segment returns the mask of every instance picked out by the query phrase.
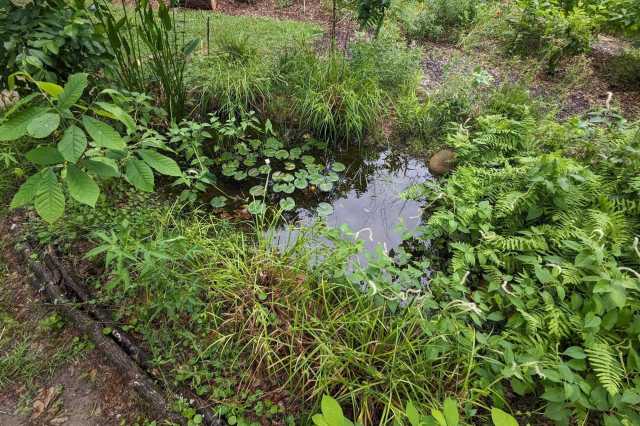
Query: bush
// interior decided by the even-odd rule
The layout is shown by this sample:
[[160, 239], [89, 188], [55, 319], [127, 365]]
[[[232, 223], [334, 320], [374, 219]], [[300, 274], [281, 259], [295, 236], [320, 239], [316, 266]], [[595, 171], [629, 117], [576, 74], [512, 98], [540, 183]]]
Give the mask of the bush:
[[625, 49], [623, 53], [612, 58], [605, 66], [612, 83], [620, 86], [634, 88], [640, 88], [640, 49], [636, 48], [637, 49]]
[[110, 57], [105, 46], [105, 36], [92, 24], [92, 15], [87, 8], [84, 0], [61, 0], [19, 1], [0, 0], [0, 75], [0, 80], [4, 83], [8, 75], [19, 70], [29, 72], [35, 79], [56, 82], [65, 80], [72, 73], [82, 71], [92, 71], [102, 68], [105, 61]]
[[418, 9], [408, 9], [404, 12], [400, 12], [400, 19], [403, 24], [404, 31], [409, 38], [420, 40], [442, 40], [455, 41], [460, 31], [473, 23], [477, 14], [478, 2], [474, 0], [426, 0], [423, 6]]
[[596, 26], [594, 21], [583, 9], [576, 7], [567, 12], [552, 1], [522, 0], [507, 19], [509, 31], [505, 34], [509, 51], [522, 55], [537, 55], [543, 58], [547, 63], [550, 71], [554, 70], [562, 58], [586, 52], [589, 48]]
[[383, 93], [378, 82], [378, 75], [368, 67], [358, 67], [339, 52], [330, 52], [323, 56], [319, 56], [309, 48], [283, 55], [280, 62], [280, 73], [285, 84], [282, 90], [293, 95], [292, 109], [298, 121], [311, 130], [319, 137], [335, 141], [361, 140], [374, 123], [383, 108]]

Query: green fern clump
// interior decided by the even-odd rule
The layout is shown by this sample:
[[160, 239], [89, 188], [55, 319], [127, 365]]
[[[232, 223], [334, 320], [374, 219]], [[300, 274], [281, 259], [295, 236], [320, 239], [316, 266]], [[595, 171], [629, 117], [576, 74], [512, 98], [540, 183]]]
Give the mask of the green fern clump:
[[538, 395], [546, 417], [561, 423], [589, 416], [600, 418], [605, 414], [632, 424], [640, 424], [640, 274], [640, 217], [638, 213], [638, 177], [640, 173], [640, 133], [637, 126], [615, 118], [611, 112], [599, 112], [581, 120], [574, 119], [563, 124], [533, 118], [530, 114], [515, 119], [498, 114], [481, 116], [468, 128], [462, 127], [448, 138], [448, 144], [456, 150], [458, 167], [448, 180], [413, 191], [437, 206], [421, 230], [424, 239], [429, 240], [433, 255], [430, 260], [440, 272], [430, 281], [430, 292], [439, 305], [473, 303], [478, 308], [455, 317], [476, 325], [481, 346], [476, 387], [492, 387], [502, 399], [509, 393]]

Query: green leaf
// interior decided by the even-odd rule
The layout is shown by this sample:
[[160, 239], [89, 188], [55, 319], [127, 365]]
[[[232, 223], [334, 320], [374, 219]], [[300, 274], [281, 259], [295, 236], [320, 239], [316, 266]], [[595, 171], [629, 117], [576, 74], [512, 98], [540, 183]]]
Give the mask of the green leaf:
[[177, 163], [172, 159], [159, 153], [156, 151], [148, 149], [142, 149], [137, 151], [137, 153], [148, 165], [159, 173], [165, 175], [177, 177], [183, 175]]
[[457, 404], [457, 401], [451, 398], [447, 398], [444, 402], [443, 410], [446, 421], [448, 426], [458, 426], [459, 422], [459, 416]]
[[265, 189], [263, 185], [255, 185], [249, 189], [249, 193], [253, 196], [255, 197], [264, 196], [265, 194]]
[[63, 215], [65, 206], [65, 197], [61, 186], [56, 175], [51, 168], [44, 170], [39, 183], [35, 200], [35, 208], [38, 213], [46, 222], [53, 223]]
[[335, 172], [341, 172], [345, 170], [346, 168], [346, 166], [342, 163], [338, 162], [334, 162], [332, 166], [332, 170]]
[[334, 210], [332, 206], [326, 202], [322, 202], [318, 204], [317, 208], [317, 212], [320, 217], [324, 217], [328, 216], [332, 214]]
[[25, 154], [25, 157], [31, 162], [38, 165], [48, 166], [63, 163], [64, 159], [60, 153], [55, 147], [51, 146], [40, 146], [31, 150]]
[[227, 198], [224, 196], [215, 196], [217, 197], [213, 197], [210, 201], [210, 205], [215, 208], [221, 208], [225, 206], [226, 204]]
[[47, 112], [49, 113], [44, 113], [32, 119], [27, 126], [27, 133], [31, 136], [38, 139], [46, 138], [57, 129], [60, 123], [60, 116], [55, 113]]
[[126, 164], [126, 177], [127, 181], [139, 190], [146, 192], [152, 192], [154, 188], [154, 177], [152, 169], [147, 164], [140, 160], [136, 159], [129, 159]]
[[85, 115], [82, 118], [83, 125], [97, 146], [117, 150], [123, 150], [127, 147], [125, 142], [114, 128], [105, 123]]
[[80, 203], [95, 207], [100, 191], [99, 187], [93, 179], [80, 168], [73, 164], [69, 164], [67, 170], [66, 178], [65, 179], [71, 196]]
[[264, 214], [266, 210], [266, 206], [262, 200], [253, 200], [248, 206], [248, 210], [250, 214], [257, 215]]
[[290, 211], [294, 209], [296, 204], [294, 199], [290, 197], [282, 198], [279, 202], [280, 208], [281, 208], [285, 211]]
[[40, 172], [29, 177], [20, 187], [14, 196], [11, 202], [10, 207], [12, 209], [22, 207], [33, 202], [37, 193], [42, 173]]
[[412, 426], [421, 426], [421, 421], [420, 416], [412, 401], [409, 401], [406, 406], [405, 412], [409, 421]]
[[92, 157], [91, 159], [82, 161], [82, 165], [98, 176], [106, 178], [112, 177], [116, 177], [120, 176], [120, 172], [116, 161], [110, 158], [104, 157]]
[[636, 405], [640, 404], [640, 396], [638, 393], [631, 389], [626, 389], [623, 394], [621, 398], [621, 402], [631, 405]]
[[563, 354], [575, 359], [584, 359], [588, 357], [582, 348], [577, 346], [573, 346], [568, 348], [563, 352]]
[[28, 125], [33, 119], [47, 111], [47, 108], [39, 107], [32, 107], [16, 113], [7, 121], [0, 125], [0, 141], [9, 141], [16, 140], [26, 135]]
[[318, 426], [329, 426], [329, 425], [325, 420], [323, 416], [319, 414], [316, 414], [312, 416], [312, 419], [315, 425]]
[[324, 192], [328, 192], [332, 190], [333, 186], [334, 185], [330, 182], [323, 182], [318, 185], [318, 187], [319, 189]]
[[440, 426], [448, 426], [447, 423], [446, 419], [441, 411], [437, 409], [432, 409], [431, 414], [432, 416], [437, 422]]
[[498, 408], [491, 408], [491, 416], [494, 426], [518, 426], [518, 423], [514, 417]]
[[63, 88], [57, 84], [49, 82], [39, 81], [35, 81], [36, 86], [41, 90], [49, 95], [55, 99], [57, 99], [63, 91]]
[[58, 144], [58, 150], [64, 159], [72, 163], [76, 163], [81, 157], [87, 146], [87, 140], [84, 131], [80, 128], [74, 125], [72, 125], [66, 129], [61, 140]]
[[308, 185], [308, 183], [306, 179], [304, 178], [296, 178], [294, 181], [294, 186], [298, 189], [305, 189]]
[[64, 110], [70, 108], [75, 104], [76, 104], [81, 97], [88, 83], [86, 73], [78, 73], [70, 76], [66, 84], [65, 84], [63, 92], [58, 97], [58, 107]]
[[344, 417], [343, 412], [340, 406], [336, 400], [331, 397], [327, 395], [323, 395], [321, 402], [321, 408], [323, 416], [326, 420], [329, 425], [334, 426], [342, 425], [344, 422]]
[[126, 126], [128, 133], [134, 133], [136, 130], [136, 123], [134, 119], [125, 111], [121, 108], [113, 104], [108, 103], [104, 102], [95, 102], [104, 112], [99, 110], [95, 112], [100, 115], [102, 115], [118, 120]]

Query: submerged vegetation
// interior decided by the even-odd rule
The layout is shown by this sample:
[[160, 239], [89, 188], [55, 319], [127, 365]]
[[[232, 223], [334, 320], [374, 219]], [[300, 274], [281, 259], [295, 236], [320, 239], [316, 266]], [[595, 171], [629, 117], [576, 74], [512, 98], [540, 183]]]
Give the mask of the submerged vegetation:
[[[640, 425], [640, 131], [638, 95], [640, 8], [637, 0], [569, 1], [369, 0], [318, 6], [329, 22], [287, 21], [189, 10], [150, 2], [0, 1], [0, 62], [3, 66], [0, 99], [0, 213], [19, 235], [3, 236], [5, 245], [22, 239], [53, 250], [76, 266], [94, 306], [108, 306], [112, 320], [102, 333], [127, 332], [150, 357], [144, 366], [166, 392], [185, 424], [201, 424], [198, 401], [231, 425], [280, 424], [353, 425], [573, 424]], [[396, 200], [421, 205], [420, 225], [393, 230], [401, 242], [364, 250], [374, 239], [372, 228], [350, 229], [334, 215], [334, 207], [376, 191], [380, 151], [428, 164], [433, 176], [394, 195]], [[34, 380], [35, 375], [93, 348], [82, 339], [64, 341], [59, 354], [47, 362], [27, 350], [33, 337], [1, 308], [0, 388]], [[63, 330], [62, 320], [53, 314], [38, 330]], [[373, 202], [354, 215], [378, 215]], [[401, 211], [385, 231], [389, 233], [406, 218]], [[348, 36], [343, 45], [336, 40], [344, 25]], [[610, 47], [597, 55], [591, 52], [602, 43]]]

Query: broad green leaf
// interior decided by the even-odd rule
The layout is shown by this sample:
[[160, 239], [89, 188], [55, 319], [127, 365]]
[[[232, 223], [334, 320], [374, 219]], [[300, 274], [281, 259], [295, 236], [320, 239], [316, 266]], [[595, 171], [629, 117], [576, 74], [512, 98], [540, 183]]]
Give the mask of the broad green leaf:
[[248, 208], [249, 213], [253, 214], [254, 215], [259, 215], [264, 214], [266, 210], [266, 206], [262, 200], [255, 200], [249, 204], [247, 210]]
[[588, 357], [582, 348], [577, 346], [571, 346], [564, 351], [563, 354], [575, 359], [584, 359]]
[[74, 125], [72, 125], [66, 129], [61, 140], [58, 144], [58, 150], [64, 159], [72, 163], [76, 163], [81, 157], [87, 146], [87, 140], [84, 131], [80, 128]]
[[49, 82], [40, 81], [36, 81], [35, 83], [39, 89], [55, 99], [57, 99], [62, 92], [63, 92], [63, 88], [57, 84]]
[[249, 193], [253, 196], [255, 197], [264, 196], [265, 194], [265, 187], [262, 185], [255, 185], [249, 189]]
[[432, 409], [431, 414], [432, 416], [440, 426], [448, 426], [445, 417], [441, 411], [437, 409]]
[[31, 136], [35, 138], [40, 139], [48, 137], [51, 133], [57, 129], [60, 123], [60, 116], [56, 113], [49, 112], [41, 114], [34, 118], [28, 123], [27, 128], [27, 133]]
[[78, 202], [94, 207], [97, 201], [100, 191], [98, 186], [94, 180], [80, 168], [73, 164], [69, 164], [67, 170], [65, 181], [69, 190], [69, 194]]
[[332, 166], [332, 170], [335, 172], [341, 172], [345, 170], [346, 168], [344, 164], [339, 162], [335, 162]]
[[62, 109], [67, 109], [73, 106], [81, 97], [88, 83], [86, 73], [78, 73], [70, 76], [66, 84], [65, 84], [63, 92], [58, 97], [58, 106]]
[[332, 206], [326, 202], [322, 202], [318, 204], [317, 208], [317, 212], [320, 217], [324, 217], [328, 216], [332, 214], [334, 210]]
[[338, 426], [342, 425], [344, 421], [344, 417], [343, 412], [340, 406], [336, 400], [331, 397], [327, 395], [323, 395], [321, 402], [321, 408], [323, 416], [326, 420], [329, 425], [334, 426]]
[[110, 158], [104, 157], [93, 157], [90, 159], [82, 161], [82, 165], [89, 170], [94, 173], [98, 176], [105, 178], [116, 177], [120, 176], [120, 172], [116, 161]]
[[121, 108], [113, 104], [108, 103], [104, 102], [95, 102], [103, 111], [99, 110], [95, 111], [97, 114], [109, 117], [117, 120], [121, 122], [126, 126], [128, 133], [134, 133], [136, 130], [136, 124], [133, 118], [125, 111]]
[[491, 416], [494, 426], [518, 426], [518, 423], [514, 417], [498, 408], [491, 408]]
[[40, 181], [42, 174], [39, 172], [29, 177], [20, 187], [14, 196], [11, 202], [10, 207], [12, 209], [22, 207], [33, 202], [37, 193]]
[[38, 165], [46, 166], [58, 164], [63, 163], [64, 159], [60, 153], [55, 147], [51, 146], [41, 146], [35, 148], [31, 150], [25, 154], [26, 158], [31, 162]]
[[409, 401], [406, 406], [405, 412], [409, 421], [412, 426], [421, 426], [421, 421], [420, 416], [412, 401]]
[[290, 211], [294, 209], [296, 204], [293, 198], [289, 197], [288, 197], [281, 199], [279, 202], [280, 208], [281, 208], [285, 211]]
[[147, 164], [140, 160], [136, 159], [129, 159], [126, 164], [126, 177], [127, 181], [139, 190], [146, 192], [152, 192], [154, 188], [154, 177], [152, 169]]
[[325, 420], [323, 416], [319, 414], [317, 414], [311, 417], [315, 425], [318, 426], [330, 426]]
[[142, 149], [137, 151], [137, 153], [148, 165], [159, 173], [170, 176], [181, 176], [182, 173], [177, 163], [172, 159], [161, 154], [156, 151], [148, 149]]
[[215, 196], [217, 197], [213, 197], [210, 201], [210, 205], [215, 208], [221, 208], [225, 206], [226, 204], [227, 198], [224, 196]]
[[53, 223], [63, 215], [65, 206], [65, 199], [62, 187], [58, 181], [57, 177], [53, 170], [49, 168], [44, 170], [40, 179], [35, 200], [35, 208], [38, 213], [46, 222]]
[[126, 143], [115, 129], [107, 124], [88, 116], [84, 115], [82, 121], [85, 129], [97, 146], [117, 150], [124, 150], [126, 147]]
[[446, 421], [448, 426], [459, 426], [459, 414], [456, 400], [451, 398], [447, 398], [444, 402], [443, 410]]

